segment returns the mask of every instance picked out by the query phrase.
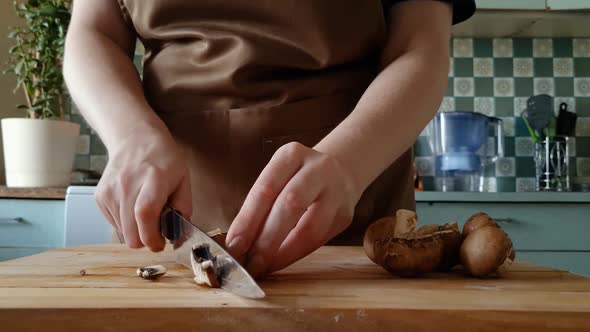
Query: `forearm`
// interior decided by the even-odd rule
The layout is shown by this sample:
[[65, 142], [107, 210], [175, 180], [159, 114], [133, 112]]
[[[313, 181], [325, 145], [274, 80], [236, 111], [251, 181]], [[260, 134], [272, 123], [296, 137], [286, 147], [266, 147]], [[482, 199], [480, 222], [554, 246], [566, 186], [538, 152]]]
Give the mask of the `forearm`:
[[99, 135], [109, 151], [123, 140], [133, 128], [144, 128], [165, 129], [164, 125], [151, 109], [143, 94], [140, 81], [132, 61], [124, 49], [101, 32], [85, 28], [78, 28], [69, 33], [67, 38], [64, 65], [64, 76], [72, 98], [89, 124]]
[[417, 137], [436, 112], [444, 94], [449, 66], [448, 50], [442, 49], [418, 49], [406, 52], [391, 63], [380, 73], [368, 88], [351, 114], [331, 133], [314, 148], [334, 156], [350, 171], [362, 191], [383, 171], [412, 146]]

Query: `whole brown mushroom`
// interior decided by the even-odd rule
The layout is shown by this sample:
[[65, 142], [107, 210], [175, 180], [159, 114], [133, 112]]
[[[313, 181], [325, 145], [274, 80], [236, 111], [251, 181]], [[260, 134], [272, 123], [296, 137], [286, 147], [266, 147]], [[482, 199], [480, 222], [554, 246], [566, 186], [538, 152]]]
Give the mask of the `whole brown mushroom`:
[[476, 277], [483, 277], [501, 274], [515, 259], [515, 252], [512, 242], [508, 236], [499, 226], [495, 221], [485, 214], [480, 213], [471, 217], [466, 223], [463, 229], [463, 242], [460, 248], [460, 260], [467, 272]]

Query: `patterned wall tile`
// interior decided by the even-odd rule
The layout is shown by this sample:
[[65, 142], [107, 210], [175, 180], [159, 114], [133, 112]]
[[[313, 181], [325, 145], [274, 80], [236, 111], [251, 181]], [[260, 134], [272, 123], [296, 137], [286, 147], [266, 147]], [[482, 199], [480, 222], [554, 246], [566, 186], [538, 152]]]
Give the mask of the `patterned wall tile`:
[[494, 57], [512, 57], [513, 55], [513, 40], [511, 39], [501, 38], [497, 38], [493, 40], [493, 53]]
[[526, 57], [531, 57], [533, 56], [533, 52], [532, 39], [530, 38], [514, 38], [513, 41], [514, 56], [515, 58]]
[[554, 108], [556, 117], [559, 114], [560, 104], [563, 103], [567, 104], [567, 111], [571, 112], [576, 113], [576, 99], [573, 97], [555, 97], [554, 100]]
[[497, 77], [513, 77], [514, 75], [513, 70], [514, 72], [514, 68], [513, 59], [511, 58], [495, 58], [494, 61], [494, 76]]
[[570, 157], [574, 157], [577, 155], [576, 150], [576, 137], [570, 137], [568, 138], [567, 153], [568, 153]]
[[573, 76], [574, 72], [574, 63], [573, 58], [554, 58], [553, 61], [553, 76], [558, 77], [568, 77]]
[[512, 117], [514, 113], [514, 109], [513, 98], [509, 97], [496, 97], [494, 98], [495, 102], [495, 112], [496, 116], [501, 117]]
[[583, 176], [585, 177], [590, 176], [590, 158], [576, 158], [576, 163], [577, 175], [579, 176]]
[[528, 97], [515, 97], [514, 100], [514, 116], [516, 117], [520, 117], [522, 113], [527, 107], [527, 103]]
[[579, 137], [589, 137], [590, 135], [590, 117], [581, 117], [577, 119], [576, 126], [576, 136]]
[[534, 89], [534, 93], [535, 95], [542, 94], [554, 95], [554, 80], [551, 78], [534, 78], [533, 81]]
[[497, 192], [497, 178], [495, 177], [485, 177], [483, 183], [483, 191], [486, 192]]
[[473, 77], [474, 75], [474, 62], [473, 58], [456, 58], [451, 62], [453, 62], [453, 66], [454, 76], [457, 77]]
[[590, 57], [590, 38], [574, 38], [573, 41], [573, 56], [576, 57]]
[[590, 58], [575, 58], [577, 59], [572, 59], [573, 65], [573, 73], [574, 71], [575, 76], [582, 77], [590, 77]]
[[590, 78], [574, 78], [574, 96], [585, 97], [590, 97]]
[[514, 78], [494, 78], [494, 96], [507, 97], [515, 96], [514, 95]]
[[535, 178], [516, 178], [516, 191], [519, 192], [530, 192], [535, 191], [535, 182], [536, 182]]
[[475, 57], [492, 57], [493, 55], [493, 44], [492, 39], [486, 38], [476, 38], [473, 42], [473, 53]]
[[82, 155], [88, 155], [90, 152], [90, 136], [88, 135], [80, 135], [79, 137], [77, 149], [77, 154]]
[[493, 58], [474, 58], [473, 64], [474, 68], [473, 69], [473, 73], [475, 77], [493, 77], [494, 75], [494, 63]]
[[534, 75], [534, 62], [532, 58], [514, 58], [513, 63], [513, 72], [515, 77], [533, 77]]
[[441, 112], [447, 112], [454, 111], [455, 109], [455, 98], [451, 97], [444, 97], [442, 101], [438, 111]]
[[574, 81], [572, 77], [557, 77], [555, 78], [554, 79], [554, 87], [555, 92], [554, 95], [557, 96], [561, 97], [566, 96], [572, 96], [573, 94], [574, 85]]
[[454, 96], [465, 97], [470, 97], [474, 96], [474, 79], [472, 78], [455, 78], [454, 81]]
[[418, 172], [421, 176], [434, 176], [434, 158], [432, 157], [415, 157], [416, 168]]
[[552, 77], [553, 75], [553, 59], [551, 58], [534, 58], [533, 60], [534, 72], [534, 76], [537, 77]]
[[488, 116], [495, 116], [495, 111], [494, 98], [490, 97], [475, 97], [474, 100], [474, 111], [480, 113], [484, 114]]
[[533, 95], [534, 91], [534, 83], [533, 78], [527, 78], [529, 77], [525, 78], [514, 78], [515, 84], [515, 96], [525, 97], [529, 97]]
[[533, 56], [536, 57], [552, 57], [553, 55], [553, 40], [548, 38], [537, 38], [533, 39]]
[[469, 38], [456, 38], [454, 39], [453, 40], [453, 56], [456, 57], [473, 57], [473, 39]]
[[575, 112], [580, 116], [586, 117], [590, 117], [590, 97], [576, 97], [575, 99], [574, 97], [575, 103]]
[[573, 55], [573, 43], [571, 38], [554, 38], [553, 41], [553, 53], [554, 57], [572, 57]]
[[94, 171], [101, 172], [103, 172], [106, 166], [108, 160], [106, 155], [91, 155], [90, 158], [90, 169]]
[[502, 122], [503, 126], [503, 130], [504, 136], [511, 137], [515, 136], [515, 121], [514, 117], [503, 117], [500, 119], [504, 122]]
[[513, 157], [507, 157], [503, 158], [500, 158], [496, 164], [496, 176], [503, 177], [514, 177], [516, 174], [516, 167], [515, 158]]
[[515, 140], [515, 155], [520, 157], [523, 156], [533, 156], [534, 152], [534, 143], [531, 137], [516, 137]]

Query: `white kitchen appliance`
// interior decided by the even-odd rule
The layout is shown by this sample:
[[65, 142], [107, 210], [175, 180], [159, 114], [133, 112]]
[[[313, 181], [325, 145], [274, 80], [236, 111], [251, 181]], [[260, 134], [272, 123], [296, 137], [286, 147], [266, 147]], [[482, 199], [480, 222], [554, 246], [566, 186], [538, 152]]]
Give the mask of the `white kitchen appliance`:
[[98, 207], [94, 195], [96, 190], [96, 186], [71, 186], [67, 188], [65, 204], [65, 247], [73, 246], [99, 244], [112, 243], [112, 236], [113, 228], [108, 222]]

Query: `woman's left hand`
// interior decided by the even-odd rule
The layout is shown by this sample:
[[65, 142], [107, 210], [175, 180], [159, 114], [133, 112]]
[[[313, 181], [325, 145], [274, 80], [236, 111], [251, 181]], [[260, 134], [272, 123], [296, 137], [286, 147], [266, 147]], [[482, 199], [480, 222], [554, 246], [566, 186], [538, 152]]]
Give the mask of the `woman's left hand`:
[[323, 245], [350, 225], [355, 207], [362, 193], [350, 172], [335, 158], [298, 143], [292, 142], [278, 149], [255, 183], [247, 196], [243, 205], [230, 228], [227, 237], [228, 251], [235, 257], [246, 262], [246, 268], [255, 277], [284, 268], [304, 257]]

